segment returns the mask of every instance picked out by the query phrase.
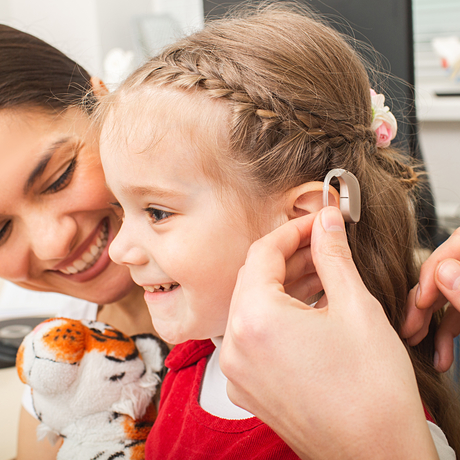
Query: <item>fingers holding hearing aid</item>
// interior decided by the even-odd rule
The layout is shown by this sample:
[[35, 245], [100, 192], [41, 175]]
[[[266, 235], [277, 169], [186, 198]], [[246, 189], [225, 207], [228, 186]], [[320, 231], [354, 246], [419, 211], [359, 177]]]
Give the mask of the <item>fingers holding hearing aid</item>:
[[[329, 459], [342, 457], [345, 451], [350, 459], [368, 458], [368, 451], [362, 448], [362, 439], [369, 440], [370, 445], [378, 444], [385, 458], [394, 458], [394, 445], [402, 446], [401, 458], [432, 458], [436, 458], [420, 399], [411, 362], [402, 343], [386, 317], [382, 307], [366, 288], [354, 264], [348, 244], [343, 219], [338, 208], [328, 207], [318, 213], [292, 220], [255, 243], [250, 249], [245, 265], [240, 271], [232, 301], [220, 359], [221, 368], [228, 379], [227, 393], [233, 402], [254, 414], [274, 429], [294, 450], [301, 458]], [[318, 289], [314, 277], [318, 278], [326, 294], [318, 303], [321, 308], [312, 308], [296, 298]], [[310, 278], [311, 284], [305, 292], [295, 284], [303, 278]], [[310, 273], [302, 276], [304, 270], [310, 271], [313, 262], [318, 275]], [[298, 250], [311, 244], [311, 253]], [[353, 420], [353, 430], [346, 430], [349, 420]], [[407, 447], [407, 437], [415, 441]], [[280, 392], [279, 382], [284, 382]]]

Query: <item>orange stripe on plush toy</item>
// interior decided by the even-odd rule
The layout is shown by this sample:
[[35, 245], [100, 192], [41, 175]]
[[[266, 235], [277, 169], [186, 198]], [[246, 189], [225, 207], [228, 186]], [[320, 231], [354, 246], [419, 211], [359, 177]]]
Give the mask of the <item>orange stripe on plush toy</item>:
[[115, 359], [123, 360], [128, 360], [136, 358], [139, 354], [137, 349], [133, 341], [130, 337], [115, 329], [106, 329], [102, 332], [96, 329], [89, 329], [87, 348], [87, 351], [95, 350], [103, 352], [107, 355]]
[[22, 383], [27, 383], [24, 374], [23, 366], [24, 360], [24, 346], [25, 345], [21, 344], [18, 350], [16, 357], [16, 366], [19, 377]]
[[124, 433], [127, 439], [138, 440], [146, 439], [150, 431], [157, 416], [157, 410], [153, 401], [147, 408], [145, 413], [142, 418], [135, 420], [134, 421], [131, 417], [127, 417], [123, 424]]
[[75, 363], [80, 361], [85, 353], [94, 350], [101, 352], [115, 359], [124, 360], [133, 359], [138, 356], [138, 351], [132, 339], [119, 331], [110, 328], [100, 331], [95, 328], [89, 328], [78, 321], [61, 318], [54, 318], [48, 321], [60, 320], [64, 322], [49, 330], [43, 337], [42, 341], [51, 350], [55, 353], [56, 359], [62, 362]]
[[[52, 328], [42, 337], [42, 341], [50, 350], [54, 352], [56, 359], [62, 362], [74, 363], [80, 361], [85, 353], [84, 346], [87, 335], [87, 329], [79, 321], [69, 320], [62, 318], [58, 318], [64, 322]], [[57, 319], [55, 317], [52, 321]]]
[[150, 431], [157, 416], [157, 410], [155, 404], [152, 402], [148, 407], [142, 419], [134, 420], [130, 417], [126, 417], [123, 426], [126, 438], [134, 441], [138, 441], [138, 443], [133, 444], [130, 450], [130, 460], [144, 460], [145, 456], [145, 441]]

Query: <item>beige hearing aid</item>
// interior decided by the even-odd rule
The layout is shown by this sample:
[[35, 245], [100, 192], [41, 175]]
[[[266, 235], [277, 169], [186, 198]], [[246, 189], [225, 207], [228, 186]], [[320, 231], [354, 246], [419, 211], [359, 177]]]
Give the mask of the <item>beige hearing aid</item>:
[[353, 174], [343, 169], [334, 169], [329, 171], [324, 180], [323, 193], [323, 205], [324, 207], [328, 206], [329, 185], [330, 181], [333, 177], [337, 177], [340, 185], [340, 208], [345, 222], [356, 223], [360, 221], [361, 205], [361, 199], [359, 182]]

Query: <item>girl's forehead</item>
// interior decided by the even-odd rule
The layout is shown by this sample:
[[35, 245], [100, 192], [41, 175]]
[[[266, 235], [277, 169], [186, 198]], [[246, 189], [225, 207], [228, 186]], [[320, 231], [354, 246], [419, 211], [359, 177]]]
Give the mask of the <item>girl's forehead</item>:
[[217, 148], [221, 149], [228, 144], [228, 129], [229, 109], [227, 105], [221, 101], [211, 99], [201, 91], [188, 91], [172, 89], [165, 87], [153, 87], [148, 88], [139, 88], [118, 94], [105, 118], [101, 133], [101, 144], [108, 144], [112, 151], [114, 144], [123, 150], [127, 148], [131, 152], [143, 152], [147, 150], [155, 150], [155, 146], [163, 143], [174, 144], [175, 139], [187, 142], [201, 151]]

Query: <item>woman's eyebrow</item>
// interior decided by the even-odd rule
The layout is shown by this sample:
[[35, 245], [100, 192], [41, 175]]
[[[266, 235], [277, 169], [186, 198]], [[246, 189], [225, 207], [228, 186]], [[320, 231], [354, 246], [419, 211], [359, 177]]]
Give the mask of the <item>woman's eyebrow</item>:
[[30, 174], [28, 179], [24, 187], [24, 194], [26, 195], [35, 182], [43, 173], [47, 165], [55, 153], [61, 146], [69, 141], [70, 137], [66, 137], [56, 141], [49, 147], [46, 150], [43, 154], [41, 159]]

